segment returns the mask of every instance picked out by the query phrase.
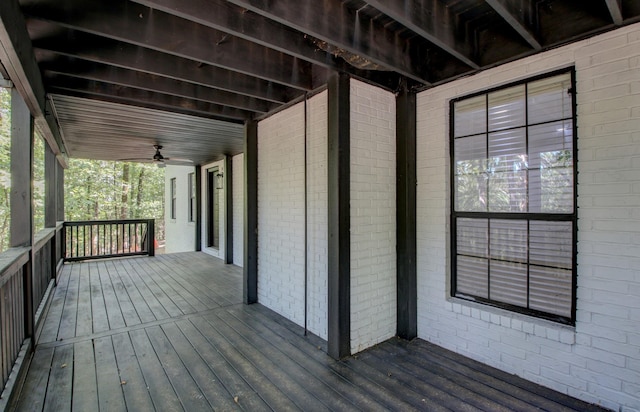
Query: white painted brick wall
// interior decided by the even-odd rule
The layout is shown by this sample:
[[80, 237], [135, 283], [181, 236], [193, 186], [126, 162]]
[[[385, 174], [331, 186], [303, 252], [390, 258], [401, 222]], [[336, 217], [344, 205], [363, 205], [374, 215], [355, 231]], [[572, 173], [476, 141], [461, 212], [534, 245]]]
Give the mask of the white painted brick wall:
[[304, 323], [304, 144], [302, 137], [304, 133], [304, 104], [297, 104], [258, 123], [258, 299], [260, 303], [300, 325]]
[[240, 154], [232, 157], [232, 179], [233, 231], [233, 263], [238, 266], [243, 267], [244, 245], [244, 154]]
[[[636, 24], [515, 62], [420, 93], [418, 97], [418, 306], [418, 333], [421, 338], [573, 396], [616, 410], [640, 411], [640, 25]], [[485, 306], [449, 298], [449, 123], [449, 102], [452, 98], [504, 84], [575, 64], [577, 74], [579, 205], [577, 321], [575, 329]]]
[[394, 336], [396, 332], [396, 203], [396, 187], [395, 101], [394, 94], [352, 79], [350, 87], [351, 123], [350, 165], [351, 173], [351, 352], [355, 353]]
[[328, 305], [328, 271], [327, 267], [328, 227], [328, 200], [327, 196], [328, 188], [327, 163], [328, 153], [328, 107], [327, 92], [325, 91], [308, 100], [307, 175], [308, 191], [307, 195], [308, 213], [307, 225], [308, 237], [308, 329], [323, 339], [327, 339]]

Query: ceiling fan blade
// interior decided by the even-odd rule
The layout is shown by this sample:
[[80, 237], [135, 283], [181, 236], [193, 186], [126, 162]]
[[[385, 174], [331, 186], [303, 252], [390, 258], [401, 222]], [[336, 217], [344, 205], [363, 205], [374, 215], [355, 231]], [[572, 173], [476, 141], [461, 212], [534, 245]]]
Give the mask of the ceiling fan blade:
[[183, 158], [176, 158], [170, 157], [172, 158], [166, 158], [165, 156], [164, 161], [169, 163], [170, 164], [193, 164], [193, 161], [189, 159]]

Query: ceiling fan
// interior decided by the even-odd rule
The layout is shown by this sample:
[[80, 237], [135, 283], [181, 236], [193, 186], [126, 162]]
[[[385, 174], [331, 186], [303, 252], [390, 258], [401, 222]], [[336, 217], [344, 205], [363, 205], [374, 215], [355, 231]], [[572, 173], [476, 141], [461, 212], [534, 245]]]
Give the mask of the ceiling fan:
[[163, 156], [160, 151], [163, 147], [162, 145], [158, 145], [154, 145], [155, 153], [152, 158], [137, 158], [121, 159], [121, 161], [144, 162], [151, 162], [158, 165], [158, 167], [164, 167], [168, 164], [183, 165], [193, 164], [192, 160], [184, 158], [177, 158], [171, 157], [171, 158]]

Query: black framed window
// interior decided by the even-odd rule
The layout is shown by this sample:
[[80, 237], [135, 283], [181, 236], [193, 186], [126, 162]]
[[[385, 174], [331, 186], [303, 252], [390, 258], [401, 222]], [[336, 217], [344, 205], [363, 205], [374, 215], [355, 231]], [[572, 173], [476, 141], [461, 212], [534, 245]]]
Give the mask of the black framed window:
[[195, 173], [188, 173], [189, 196], [189, 213], [188, 222], [195, 222], [195, 205], [196, 197], [195, 177]]
[[171, 178], [171, 211], [170, 209], [171, 215], [171, 219], [176, 219], [176, 178]]
[[576, 181], [575, 75], [573, 70], [564, 70], [477, 94], [452, 100], [450, 108], [451, 158], [452, 295], [572, 325], [575, 321], [576, 233], [577, 228]]

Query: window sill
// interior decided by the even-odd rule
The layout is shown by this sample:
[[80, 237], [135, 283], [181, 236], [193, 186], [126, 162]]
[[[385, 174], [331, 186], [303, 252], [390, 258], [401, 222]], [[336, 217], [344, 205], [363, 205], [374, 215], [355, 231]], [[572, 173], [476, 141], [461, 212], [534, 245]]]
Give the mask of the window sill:
[[447, 302], [451, 305], [450, 308], [454, 313], [473, 318], [482, 320], [489, 323], [521, 331], [528, 334], [566, 344], [573, 345], [576, 341], [576, 336], [575, 327], [561, 324], [495, 307], [462, 299], [453, 297], [448, 297]]

